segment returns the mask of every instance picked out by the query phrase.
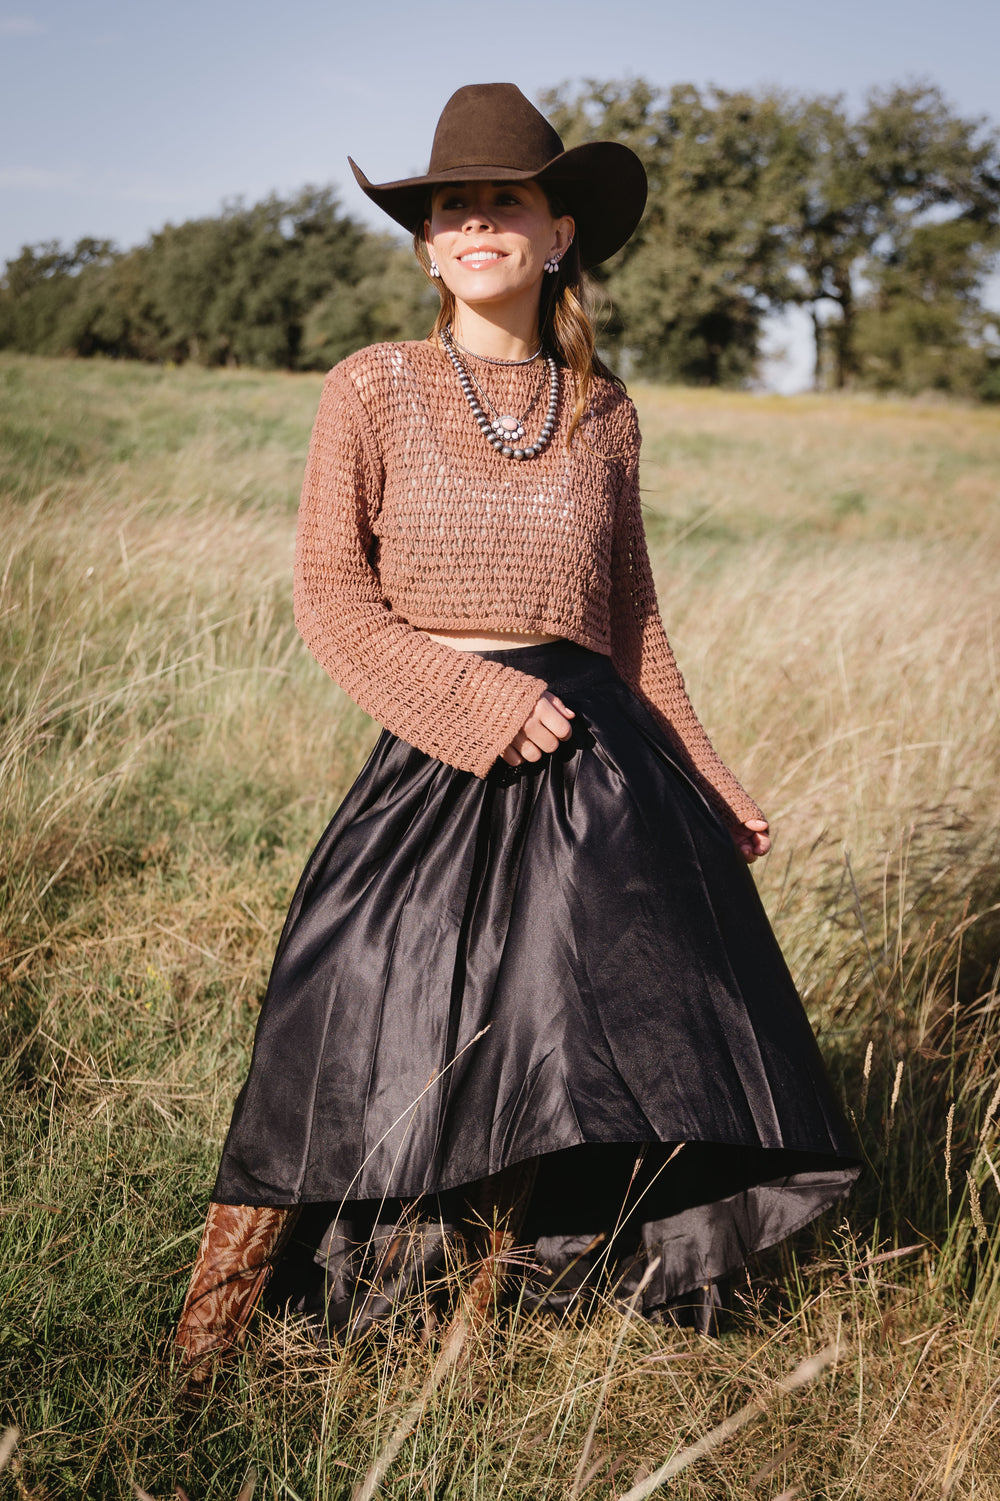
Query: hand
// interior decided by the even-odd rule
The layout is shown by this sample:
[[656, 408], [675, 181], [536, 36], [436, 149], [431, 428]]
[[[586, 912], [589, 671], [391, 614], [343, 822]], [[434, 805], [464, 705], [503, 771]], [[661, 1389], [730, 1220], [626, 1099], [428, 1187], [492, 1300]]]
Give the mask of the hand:
[[523, 761], [538, 762], [543, 754], [555, 751], [560, 743], [570, 736], [572, 729], [570, 721], [576, 715], [554, 694], [546, 690], [539, 699], [522, 727], [502, 753], [502, 759], [512, 766], [520, 765]]
[[768, 821], [762, 819], [750, 819], [733, 831], [734, 842], [747, 863], [752, 863], [758, 858], [767, 854], [771, 846]]

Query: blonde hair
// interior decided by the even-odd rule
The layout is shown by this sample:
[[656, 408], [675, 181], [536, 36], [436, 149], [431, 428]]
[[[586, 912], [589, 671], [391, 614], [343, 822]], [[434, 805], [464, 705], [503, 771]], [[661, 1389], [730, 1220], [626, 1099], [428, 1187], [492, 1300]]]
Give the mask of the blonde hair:
[[[575, 379], [576, 399], [567, 439], [569, 446], [587, 410], [592, 379], [596, 376], [606, 379], [624, 392], [625, 383], [603, 363], [596, 351], [593, 307], [595, 302], [594, 285], [582, 267], [575, 239], [560, 261], [558, 274], [545, 274], [540, 294], [539, 327], [543, 346], [564, 367], [572, 371]], [[418, 262], [438, 292], [441, 304], [429, 339], [434, 340], [454, 318], [456, 302], [454, 296], [441, 278], [430, 276], [430, 255], [420, 228], [414, 235], [413, 244]], [[565, 212], [559, 200], [542, 184], [554, 218]]]

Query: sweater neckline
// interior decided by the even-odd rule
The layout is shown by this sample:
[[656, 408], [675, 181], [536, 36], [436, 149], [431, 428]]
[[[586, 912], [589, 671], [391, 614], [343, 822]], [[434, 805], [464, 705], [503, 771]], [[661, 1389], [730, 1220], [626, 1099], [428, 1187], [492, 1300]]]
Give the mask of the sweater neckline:
[[[544, 360], [546, 351], [542, 342], [540, 341], [534, 354], [528, 358], [516, 360], [505, 360], [480, 354], [463, 346], [452, 331], [451, 340], [463, 364], [468, 359], [486, 368], [500, 371], [518, 369], [529, 369]], [[438, 334], [438, 346], [443, 346], [443, 341]]]

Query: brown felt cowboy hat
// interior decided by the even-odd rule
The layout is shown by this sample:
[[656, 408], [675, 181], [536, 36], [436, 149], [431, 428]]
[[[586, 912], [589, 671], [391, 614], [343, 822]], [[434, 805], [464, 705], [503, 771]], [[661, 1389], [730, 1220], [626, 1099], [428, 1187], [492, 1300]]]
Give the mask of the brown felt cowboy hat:
[[358, 184], [370, 199], [409, 232], [419, 231], [427, 215], [428, 187], [455, 181], [514, 181], [532, 179], [553, 190], [576, 224], [576, 236], [582, 264], [587, 268], [603, 261], [624, 245], [637, 226], [645, 206], [647, 187], [645, 171], [637, 155], [621, 143], [602, 141], [585, 144], [566, 151], [556, 131], [515, 85], [506, 82], [465, 86], [450, 97], [437, 123], [428, 170], [422, 177], [372, 185], [352, 159], [348, 159]]

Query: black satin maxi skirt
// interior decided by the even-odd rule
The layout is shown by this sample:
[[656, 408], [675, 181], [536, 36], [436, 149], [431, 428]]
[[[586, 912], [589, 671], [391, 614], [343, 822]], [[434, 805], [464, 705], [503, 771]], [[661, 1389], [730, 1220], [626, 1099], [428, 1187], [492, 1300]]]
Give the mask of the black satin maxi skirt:
[[648, 1313], [712, 1284], [846, 1195], [858, 1171], [858, 1155], [749, 871], [721, 820], [683, 768], [666, 733], [602, 654], [562, 641], [481, 655], [540, 676], [576, 711], [571, 737], [554, 754], [514, 769], [499, 761], [486, 780], [450, 767], [384, 732], [308, 862], [284, 926], [257, 1028], [250, 1072], [237, 1101], [212, 1198], [219, 1203], [312, 1207], [326, 1226], [320, 1252], [340, 1304], [350, 1304], [351, 1269], [402, 1220], [429, 1225], [416, 1259], [444, 1255], [458, 1191], [522, 1162], [539, 1159], [525, 1233], [535, 1241], [535, 1279], [556, 1278], [555, 1302], [572, 1301], [588, 1245], [625, 1258], [632, 1284], [644, 1260], [661, 1259], [643, 1298]]

